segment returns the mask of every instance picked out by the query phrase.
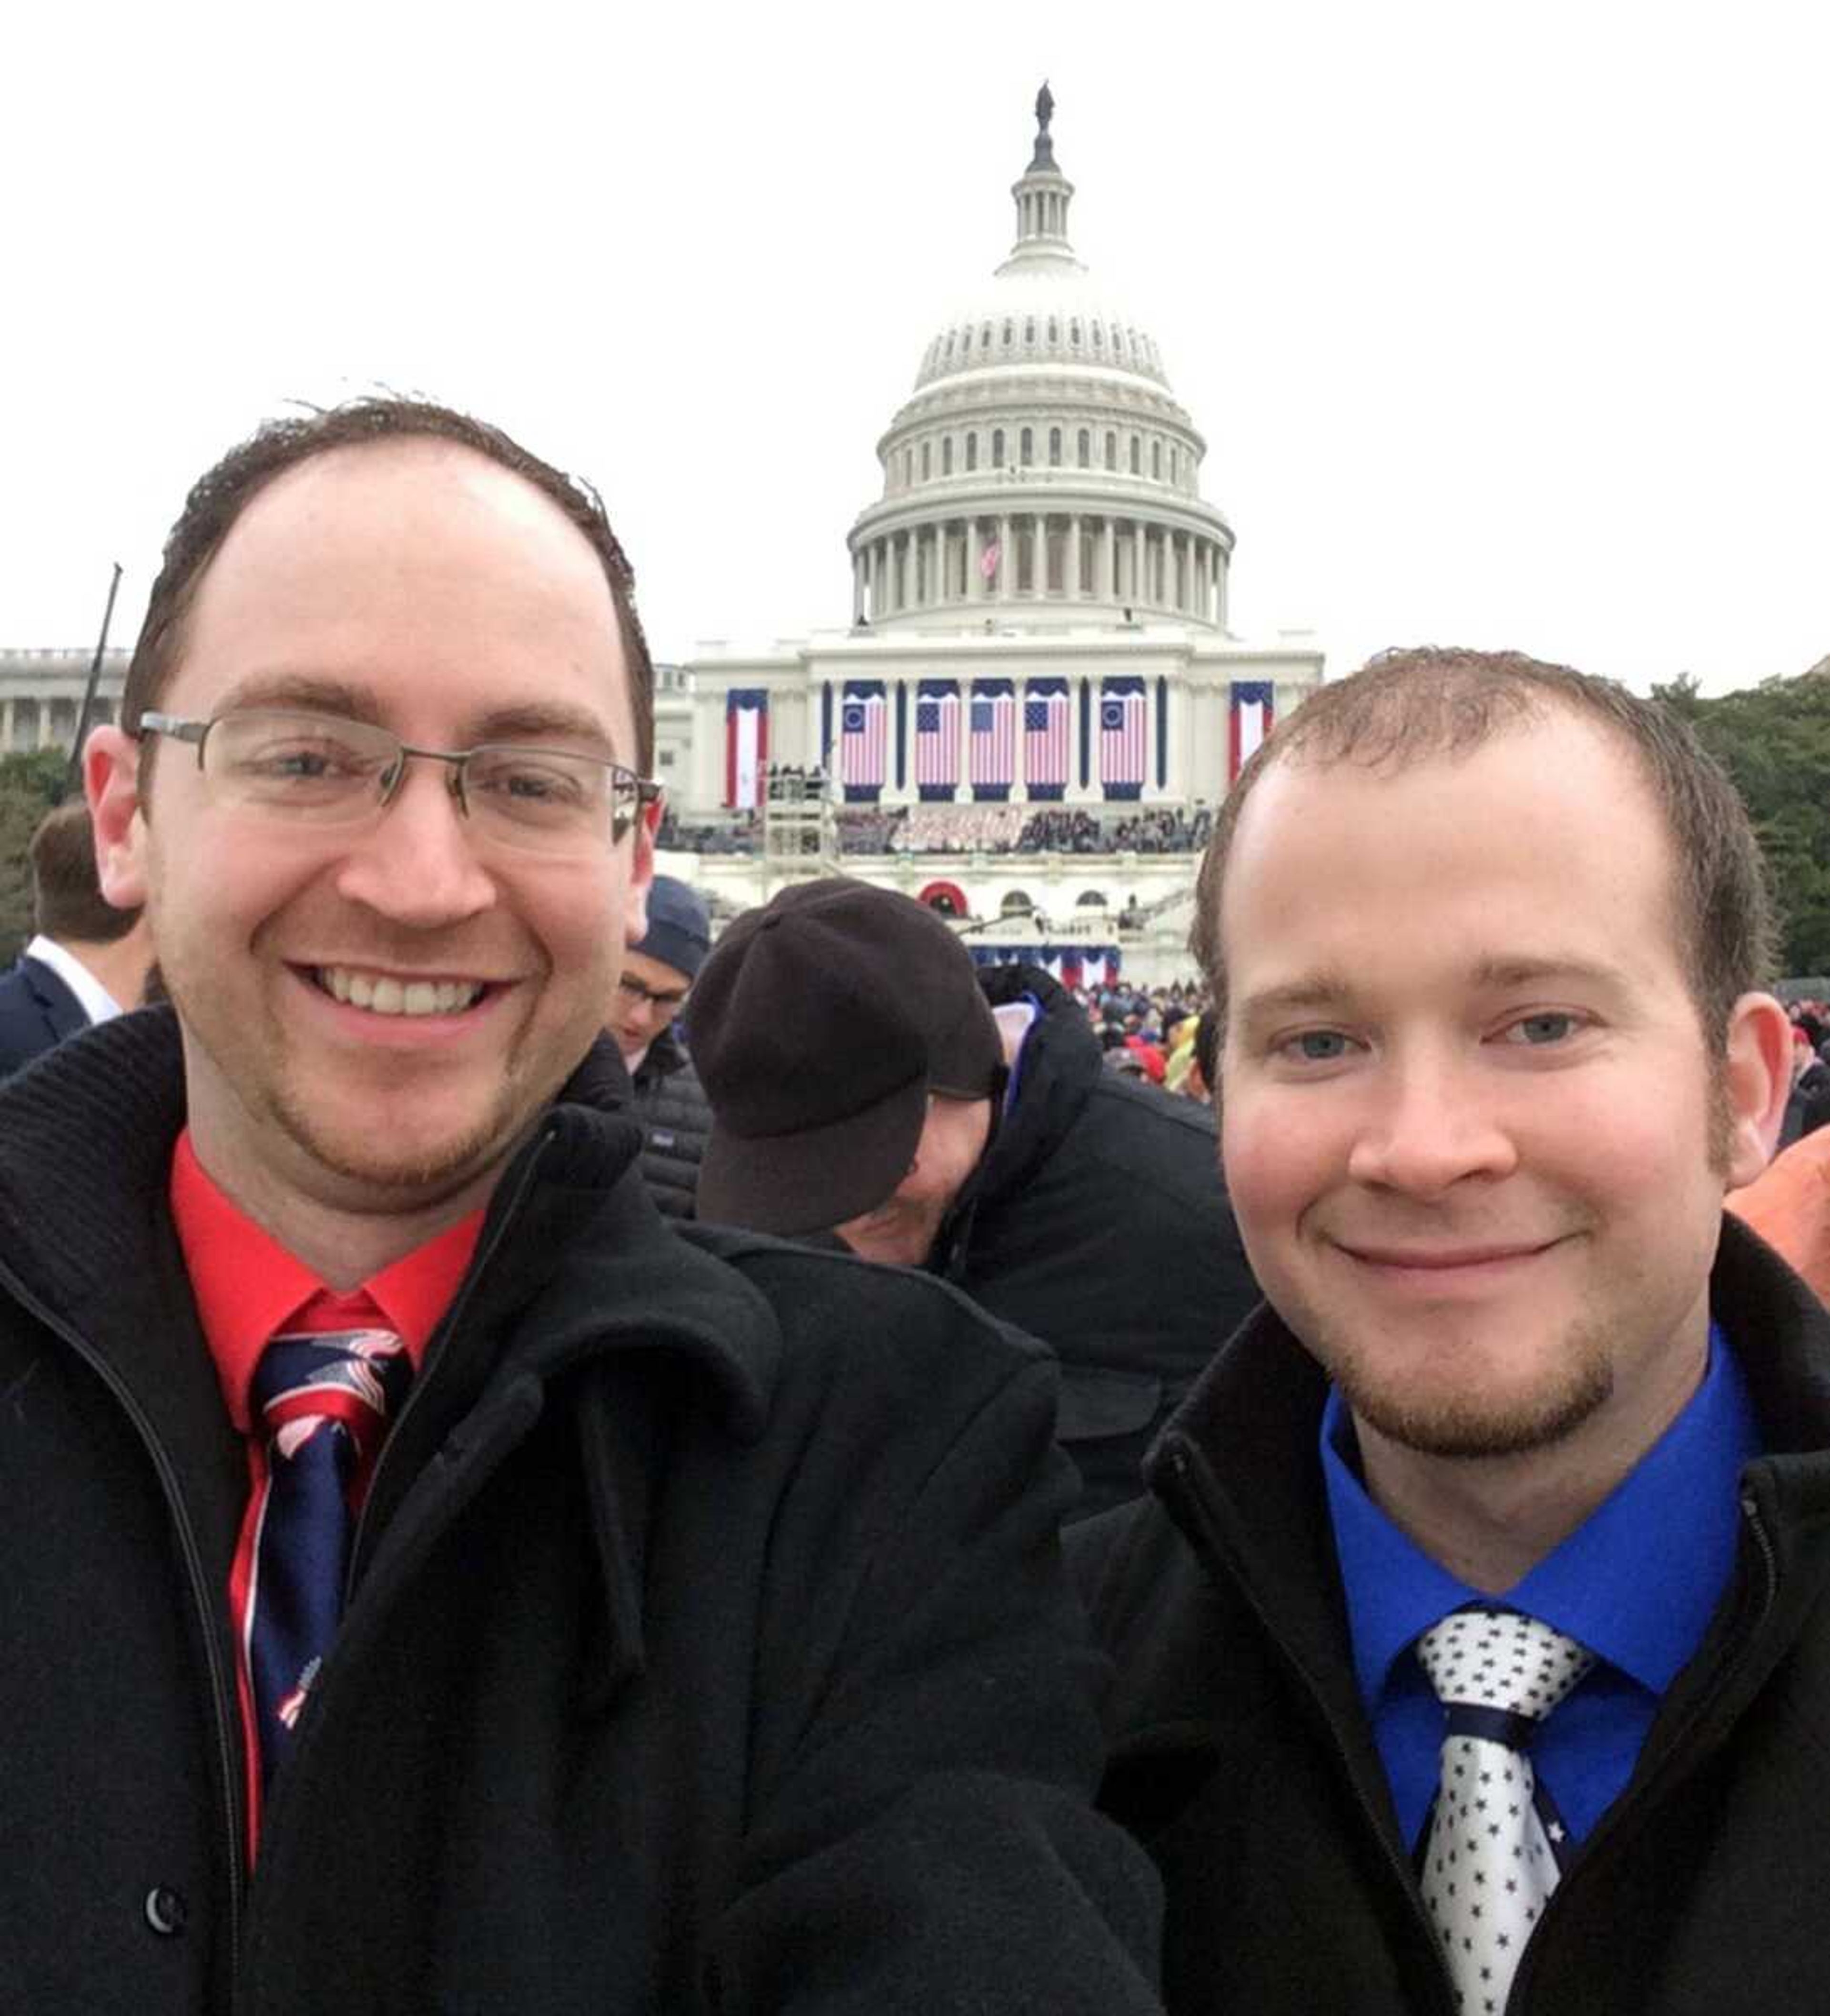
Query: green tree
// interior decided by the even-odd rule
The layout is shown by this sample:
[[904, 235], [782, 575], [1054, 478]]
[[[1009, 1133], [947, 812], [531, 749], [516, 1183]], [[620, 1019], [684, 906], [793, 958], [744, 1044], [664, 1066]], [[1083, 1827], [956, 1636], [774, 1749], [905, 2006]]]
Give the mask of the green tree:
[[32, 934], [32, 894], [27, 845], [41, 819], [64, 796], [68, 768], [68, 755], [59, 749], [50, 748], [0, 756], [0, 965], [9, 963]]
[[1746, 802], [1772, 873], [1783, 919], [1783, 968], [1792, 974], [1830, 974], [1830, 661], [1791, 679], [1771, 679], [1747, 689], [1706, 698], [1689, 676], [1654, 689], [1654, 697], [1689, 722], [1726, 769]]

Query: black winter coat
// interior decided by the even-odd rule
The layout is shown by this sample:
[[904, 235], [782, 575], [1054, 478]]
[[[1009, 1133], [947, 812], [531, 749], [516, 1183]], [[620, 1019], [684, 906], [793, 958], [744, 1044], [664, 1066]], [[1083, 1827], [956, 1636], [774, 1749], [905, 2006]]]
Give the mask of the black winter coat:
[[1044, 971], [1018, 964], [983, 969], [980, 981], [994, 1007], [1033, 993], [1044, 1011], [1029, 1031], [1020, 1059], [1014, 1097], [980, 1164], [942, 1228], [929, 1265], [996, 1316], [1048, 1344], [1063, 1366], [1060, 1438], [1083, 1476], [1082, 1518], [1137, 1496], [1142, 1488], [1140, 1463], [1154, 1433], [1259, 1298], [1219, 1174], [1214, 1124], [1209, 1110], [1119, 1079], [1104, 1070], [1100, 1046], [1082, 1008]]
[[381, 1455], [354, 1548], [349, 1606], [268, 1809], [252, 1877], [244, 1866], [241, 1751], [224, 1588], [247, 1477], [198, 1323], [165, 1199], [182, 1093], [175, 1021], [160, 1010], [108, 1024], [0, 1093], [0, 2009], [22, 2013], [603, 2016], [633, 2011], [1151, 2010], [1155, 1891], [1145, 1860], [1086, 1803], [1098, 1765], [1097, 1666], [1061, 1576], [1054, 1529], [1070, 1481], [1050, 1443], [1054, 1372], [934, 1283], [756, 1238], [671, 1232], [631, 1175], [637, 1130], [593, 1107], [614, 1056], [588, 1061], [498, 1186], [472, 1266]]
[[671, 1029], [660, 1032], [632, 1075], [632, 1096], [626, 1110], [643, 1125], [644, 1137], [639, 1161], [641, 1175], [657, 1207], [669, 1217], [695, 1217], [698, 1177], [711, 1126], [711, 1111], [690, 1061]]
[[[1156, 1497], [1075, 1531], [1071, 1544], [1097, 1629], [1119, 1665], [1108, 1717], [1114, 1748], [1102, 1802], [1150, 1848], [1167, 1888], [1165, 1996], [1171, 2015], [1451, 2016], [1453, 2003], [1353, 1674], [1348, 1627], [1317, 1449], [1324, 1375], [1268, 1310], [1233, 1341], [1152, 1452], [1147, 1468]], [[1814, 1913], [1830, 1874], [1830, 1314], [1770, 1251], [1729, 1218], [1713, 1282], [1713, 1310], [1736, 1346], [1769, 1453], [1743, 1472], [1740, 1563], [1703, 1644], [1667, 1694], [1628, 1787], [1576, 1852], [1523, 1957], [1508, 2007], [1511, 2016], [1691, 2016], [1830, 2009], [1830, 1954]]]

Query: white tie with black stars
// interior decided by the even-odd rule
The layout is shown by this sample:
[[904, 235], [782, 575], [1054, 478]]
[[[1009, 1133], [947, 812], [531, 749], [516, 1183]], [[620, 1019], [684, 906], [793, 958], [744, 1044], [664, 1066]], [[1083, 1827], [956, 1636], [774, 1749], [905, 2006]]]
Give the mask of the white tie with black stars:
[[1525, 1752], [1538, 1724], [1572, 1692], [1594, 1664], [1593, 1656], [1574, 1640], [1536, 1620], [1513, 1612], [1467, 1608], [1451, 1614], [1417, 1640], [1418, 1657], [1448, 1715], [1442, 1748], [1440, 1784], [1422, 1866], [1421, 1888], [1454, 1989], [1457, 2008], [1469, 2016], [1497, 2016], [1504, 2011], [1518, 1959], [1559, 1879], [1558, 1863], [1538, 1807], [1535, 1774]]

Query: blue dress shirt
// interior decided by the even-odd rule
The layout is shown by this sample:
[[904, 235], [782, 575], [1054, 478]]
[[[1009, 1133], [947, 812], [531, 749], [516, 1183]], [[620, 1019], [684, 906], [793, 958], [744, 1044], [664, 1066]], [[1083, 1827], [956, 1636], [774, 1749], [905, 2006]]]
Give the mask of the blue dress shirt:
[[1407, 1843], [1417, 1847], [1438, 1782], [1443, 1711], [1414, 1652], [1416, 1637], [1454, 1609], [1474, 1603], [1516, 1608], [1571, 1636], [1597, 1655], [1597, 1666], [1546, 1723], [1532, 1751], [1534, 1767], [1573, 1838], [1583, 1839], [1626, 1785], [1665, 1690], [1695, 1651], [1734, 1568], [1738, 1542], [1739, 1471], [1761, 1448], [1745, 1384], [1724, 1337], [1711, 1325], [1708, 1367], [1698, 1391], [1661, 1438], [1588, 1519], [1508, 1591], [1483, 1593], [1461, 1582], [1429, 1557], [1372, 1502], [1359, 1475], [1353, 1424], [1337, 1389], [1330, 1392], [1321, 1426], [1321, 1462], [1346, 1598], [1356, 1676]]

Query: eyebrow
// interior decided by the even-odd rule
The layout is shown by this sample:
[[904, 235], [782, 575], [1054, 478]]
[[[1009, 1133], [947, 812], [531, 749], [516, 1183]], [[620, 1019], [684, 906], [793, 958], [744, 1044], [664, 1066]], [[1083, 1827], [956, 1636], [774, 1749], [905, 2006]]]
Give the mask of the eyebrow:
[[[291, 708], [340, 716], [369, 725], [384, 725], [383, 711], [372, 688], [303, 671], [278, 671], [253, 675], [232, 689], [217, 711], [259, 707]], [[559, 703], [530, 700], [490, 710], [474, 719], [467, 729], [463, 746], [557, 740], [590, 743], [614, 759], [615, 743], [600, 719], [588, 709]]]
[[[1470, 985], [1481, 992], [1502, 992], [1561, 981], [1623, 992], [1630, 985], [1627, 974], [1616, 967], [1573, 955], [1485, 955], [1468, 971]], [[1236, 1013], [1241, 1023], [1255, 1026], [1281, 1014], [1335, 1010], [1353, 1003], [1358, 991], [1355, 982], [1342, 972], [1323, 969], [1245, 996]]]

